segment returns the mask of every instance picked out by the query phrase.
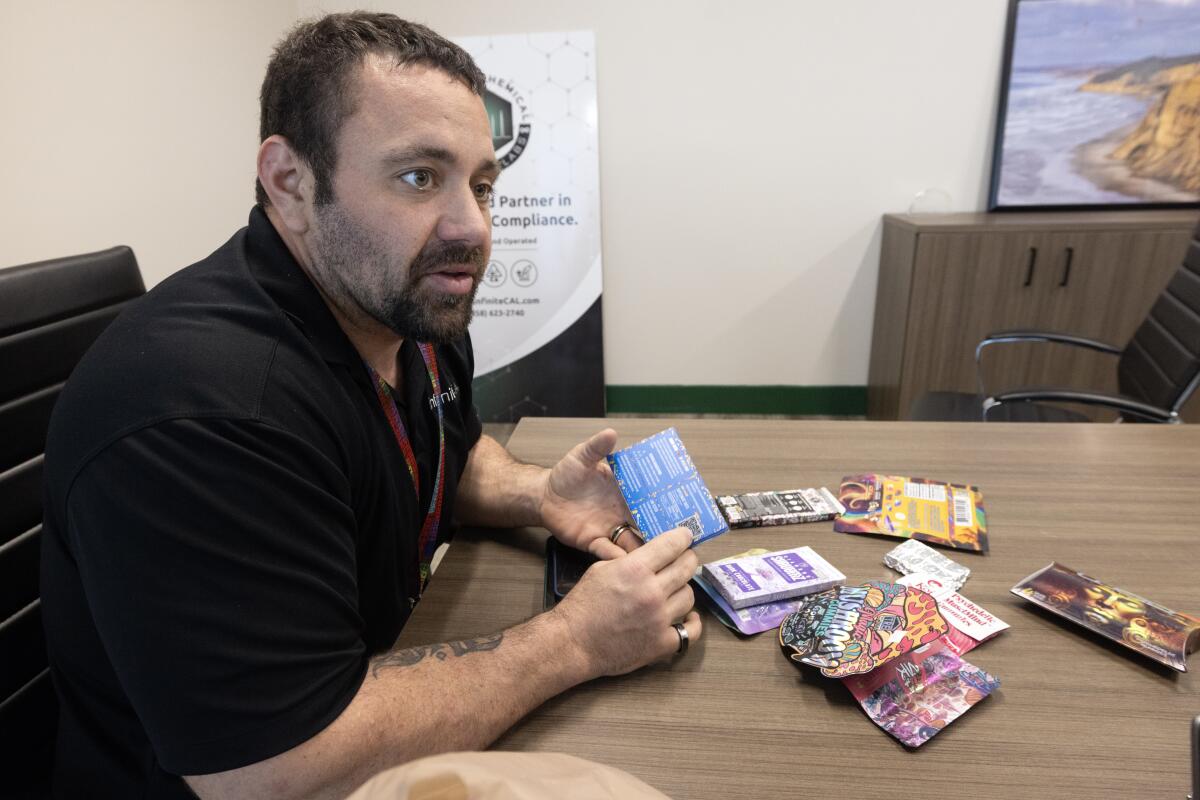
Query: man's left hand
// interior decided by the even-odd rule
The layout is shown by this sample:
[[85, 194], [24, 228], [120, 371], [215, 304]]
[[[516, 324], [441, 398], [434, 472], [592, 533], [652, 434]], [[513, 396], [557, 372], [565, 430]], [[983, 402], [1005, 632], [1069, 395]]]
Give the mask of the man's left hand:
[[641, 545], [637, 536], [628, 531], [622, 533], [615, 544], [608, 539], [616, 526], [629, 520], [628, 511], [605, 458], [613, 449], [617, 440], [616, 431], [606, 428], [570, 450], [549, 472], [540, 507], [543, 525], [564, 544], [590, 553], [602, 559], [613, 559]]

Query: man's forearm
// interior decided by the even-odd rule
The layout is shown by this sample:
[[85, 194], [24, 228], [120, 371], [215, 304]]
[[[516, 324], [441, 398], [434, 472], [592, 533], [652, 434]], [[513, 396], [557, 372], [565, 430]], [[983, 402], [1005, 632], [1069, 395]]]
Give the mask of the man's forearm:
[[470, 453], [466, 468], [460, 480], [455, 505], [455, 519], [462, 524], [505, 528], [542, 525], [540, 506], [549, 469], [519, 462], [499, 443], [486, 435], [481, 437]]
[[391, 766], [434, 753], [483, 748], [543, 701], [591, 677], [565, 623], [551, 611], [504, 632], [473, 639], [394, 650], [372, 659], [363, 684], [349, 706], [327, 728], [308, 741], [276, 757], [239, 770], [187, 779], [201, 797], [343, 797], [372, 775]]

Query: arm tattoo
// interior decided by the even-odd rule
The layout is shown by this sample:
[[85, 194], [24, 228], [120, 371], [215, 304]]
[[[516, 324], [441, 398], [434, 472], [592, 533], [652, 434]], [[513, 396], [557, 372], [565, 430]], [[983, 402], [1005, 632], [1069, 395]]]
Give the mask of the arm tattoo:
[[470, 639], [429, 645], [425, 645], [388, 652], [374, 660], [372, 666], [372, 676], [377, 678], [380, 670], [385, 667], [405, 667], [412, 666], [431, 656], [440, 661], [444, 661], [451, 656], [460, 657], [475, 652], [481, 652], [493, 650], [499, 647], [504, 637], [503, 632], [497, 633]]

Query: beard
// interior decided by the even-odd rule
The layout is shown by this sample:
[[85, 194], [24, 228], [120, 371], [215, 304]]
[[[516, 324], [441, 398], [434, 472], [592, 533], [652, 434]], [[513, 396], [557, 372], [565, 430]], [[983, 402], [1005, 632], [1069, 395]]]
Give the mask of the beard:
[[[353, 315], [356, 311], [383, 325], [405, 339], [436, 344], [448, 344], [465, 336], [472, 318], [473, 304], [486, 260], [483, 248], [433, 240], [427, 243], [405, 268], [367, 228], [352, 219], [336, 201], [318, 206], [315, 213], [320, 226], [313, 239], [313, 269], [325, 290], [344, 313]], [[474, 275], [470, 292], [460, 295], [441, 292], [423, 281], [424, 276], [453, 265], [472, 266]]]

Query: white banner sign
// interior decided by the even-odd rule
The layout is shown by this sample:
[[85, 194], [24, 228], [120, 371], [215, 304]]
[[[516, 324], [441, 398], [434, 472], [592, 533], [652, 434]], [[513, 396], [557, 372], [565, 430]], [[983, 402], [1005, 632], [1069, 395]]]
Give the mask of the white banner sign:
[[[590, 31], [461, 38], [457, 40], [474, 58], [487, 77], [486, 104], [496, 152], [504, 170], [498, 182], [492, 208], [492, 256], [476, 298], [471, 333], [475, 349], [477, 403], [485, 419], [515, 418], [528, 414], [603, 414], [603, 385], [599, 319], [602, 284], [594, 38]], [[561, 373], [567, 367], [588, 371], [591, 376], [578, 381]], [[561, 396], [563, 384], [574, 384], [576, 397]], [[589, 387], [590, 398], [578, 397], [579, 387]], [[578, 363], [583, 353], [592, 363]]]

